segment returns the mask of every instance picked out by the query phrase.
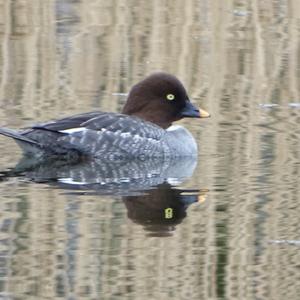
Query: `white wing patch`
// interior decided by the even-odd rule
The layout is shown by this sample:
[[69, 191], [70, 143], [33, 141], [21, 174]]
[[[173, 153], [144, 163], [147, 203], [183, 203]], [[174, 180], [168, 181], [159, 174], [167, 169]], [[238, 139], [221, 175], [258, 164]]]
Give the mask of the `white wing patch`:
[[[151, 137], [144, 137], [138, 134], [133, 134], [129, 132], [120, 132], [120, 130], [115, 131], [109, 130], [105, 128], [100, 128], [102, 129], [98, 130], [89, 129], [85, 127], [80, 127], [76, 128], [72, 128], [64, 130], [58, 132], [70, 134], [71, 135], [75, 133], [83, 133], [83, 134], [88, 131], [94, 131], [94, 132], [99, 134], [103, 133], [114, 134], [116, 141], [118, 138], [121, 142], [122, 139], [132, 139], [132, 142], [138, 142], [145, 141], [157, 143], [160, 142], [160, 141]], [[182, 126], [177, 126], [179, 128]], [[171, 126], [174, 127], [176, 127], [175, 126]]]
[[88, 184], [88, 183], [83, 181], [83, 182], [76, 181], [72, 178], [59, 178], [58, 181], [63, 183], [66, 184], [81, 185]]
[[183, 128], [182, 126], [178, 125], [173, 125], [169, 127], [165, 130], [169, 131], [173, 131]]
[[66, 133], [71, 134], [77, 132], [83, 132], [87, 130], [85, 127], [80, 127], [78, 128], [73, 128], [65, 130], [59, 131], [62, 133]]

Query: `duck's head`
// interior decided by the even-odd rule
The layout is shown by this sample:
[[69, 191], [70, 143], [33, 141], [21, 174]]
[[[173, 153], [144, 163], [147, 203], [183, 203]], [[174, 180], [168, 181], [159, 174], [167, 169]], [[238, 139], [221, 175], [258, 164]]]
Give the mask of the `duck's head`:
[[128, 96], [127, 101], [123, 109], [122, 113], [129, 115], [136, 116], [142, 119], [153, 123], [163, 128], [167, 128], [173, 124], [171, 123], [186, 117], [193, 118], [205, 118], [210, 116], [206, 111], [195, 107], [191, 102], [183, 85], [176, 77], [170, 74], [162, 72], [157, 72], [147, 77], [132, 87]]

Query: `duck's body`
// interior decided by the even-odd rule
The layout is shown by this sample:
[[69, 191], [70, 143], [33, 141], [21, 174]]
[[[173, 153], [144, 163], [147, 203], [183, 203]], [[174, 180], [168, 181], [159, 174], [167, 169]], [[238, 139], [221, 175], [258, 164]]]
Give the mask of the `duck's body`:
[[166, 157], [195, 156], [197, 152], [197, 145], [192, 135], [183, 126], [171, 126], [173, 121], [186, 117], [205, 117], [209, 116], [206, 112], [195, 108], [189, 100], [183, 86], [174, 76], [164, 73], [155, 73], [139, 83], [132, 88], [125, 105], [122, 114], [101, 112], [93, 112], [81, 114], [41, 124], [19, 131], [4, 128], [0, 129], [0, 134], [14, 138], [23, 150], [25, 154], [38, 157], [51, 157], [76, 158], [81, 156], [113, 160], [137, 158], [143, 159], [153, 157]]

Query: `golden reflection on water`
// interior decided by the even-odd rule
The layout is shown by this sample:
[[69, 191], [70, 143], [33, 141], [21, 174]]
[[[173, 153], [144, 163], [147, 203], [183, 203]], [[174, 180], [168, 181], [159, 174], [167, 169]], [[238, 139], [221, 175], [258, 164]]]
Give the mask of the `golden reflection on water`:
[[[210, 1], [206, 0], [170, 1], [73, 1], [69, 0], [51, 1], [0, 0], [0, 114], [1, 126], [20, 127], [36, 122], [93, 109], [120, 111], [130, 86], [154, 70], [165, 70], [178, 76], [185, 84], [193, 100], [211, 113], [213, 118], [203, 121], [187, 120], [182, 122], [193, 132], [199, 144], [199, 163], [193, 177], [183, 185], [187, 188], [209, 189], [205, 202], [191, 205], [187, 209], [187, 214], [168, 237], [148, 237], [143, 226], [127, 217], [126, 201], [116, 196], [98, 196], [68, 193], [47, 184], [35, 184], [24, 178], [10, 178], [0, 183], [0, 293], [4, 299], [46, 298], [115, 299], [297, 299], [300, 291], [299, 278], [299, 172], [299, 59], [299, 1]], [[14, 165], [20, 153], [14, 143], [0, 137], [1, 169]]]

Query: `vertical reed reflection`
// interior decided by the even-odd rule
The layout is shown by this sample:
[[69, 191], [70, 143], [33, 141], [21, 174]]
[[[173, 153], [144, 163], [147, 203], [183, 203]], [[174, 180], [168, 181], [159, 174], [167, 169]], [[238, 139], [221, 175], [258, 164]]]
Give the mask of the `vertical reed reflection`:
[[[299, 103], [299, 1], [244, 1], [172, 0], [158, 1], [50, 0], [44, 1], [0, 0], [0, 126], [21, 127], [30, 123], [94, 109], [120, 111], [131, 85], [154, 70], [164, 70], [176, 74], [186, 85], [193, 99], [213, 114], [209, 122], [199, 123], [188, 120], [183, 122], [192, 131], [199, 143], [199, 166], [194, 176], [187, 185], [212, 189], [209, 198], [204, 204], [189, 207], [188, 215], [177, 228], [173, 236], [164, 238], [147, 238], [143, 227], [128, 220], [125, 206], [118, 197], [99, 197], [65, 194], [46, 185], [38, 185], [14, 178], [0, 182], [0, 296], [4, 299], [44, 298], [113, 299], [297, 299], [300, 292], [299, 281], [299, 205], [300, 186], [299, 177], [299, 109], [290, 103]], [[1, 166], [6, 166], [17, 159], [19, 152], [12, 142], [0, 137]], [[273, 108], [264, 108], [260, 104], [278, 104]]]

